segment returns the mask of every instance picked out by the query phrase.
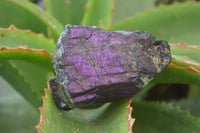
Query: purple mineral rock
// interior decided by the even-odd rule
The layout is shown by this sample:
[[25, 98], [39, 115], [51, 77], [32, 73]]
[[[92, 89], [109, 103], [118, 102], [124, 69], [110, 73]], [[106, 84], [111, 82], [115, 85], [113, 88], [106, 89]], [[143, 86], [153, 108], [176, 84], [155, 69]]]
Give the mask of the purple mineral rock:
[[170, 48], [167, 42], [162, 40], [155, 40], [154, 36], [144, 31], [106, 31], [94, 26], [84, 26], [66, 25], [65, 29], [58, 41], [56, 51], [55, 49], [53, 64], [56, 74], [54, 78], [50, 80], [50, 85], [52, 89], [53, 97], [55, 102], [58, 107], [64, 110], [69, 110], [78, 107], [83, 107], [89, 105], [97, 105], [123, 98], [130, 98], [137, 94], [140, 90], [169, 64], [171, 60]]

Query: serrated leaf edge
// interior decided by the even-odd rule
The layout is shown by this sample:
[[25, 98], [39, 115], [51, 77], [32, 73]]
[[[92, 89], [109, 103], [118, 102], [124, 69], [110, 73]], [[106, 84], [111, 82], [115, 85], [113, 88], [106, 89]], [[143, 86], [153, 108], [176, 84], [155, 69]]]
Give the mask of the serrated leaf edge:
[[[187, 116], [195, 119], [200, 120], [200, 119], [197, 118], [199, 117], [195, 117], [190, 114], [190, 110], [183, 110], [179, 107], [181, 106], [174, 106], [173, 103], [169, 102], [171, 103], [162, 102], [161, 105], [167, 106], [177, 111], [177, 112], [184, 113], [187, 115], [189, 115]], [[158, 104], [159, 104], [159, 103], [158, 102]]]
[[[23, 60], [29, 62], [33, 62], [31, 63], [37, 64], [46, 68], [51, 69], [49, 70], [53, 71], [52, 62], [53, 56], [49, 54], [46, 50], [40, 49], [30, 49], [26, 47], [11, 48], [1, 47], [0, 50], [0, 59], [4, 59], [9, 60], [9, 59], [18, 60]], [[30, 56], [28, 55], [32, 55], [32, 58], [27, 58], [27, 56]], [[15, 54], [17, 56], [15, 56], [11, 54]], [[8, 55], [6, 54], [7, 52], [8, 54]], [[3, 56], [3, 57], [1, 56], [2, 54]], [[45, 60], [45, 64], [44, 62]], [[9, 55], [10, 54], [12, 55]]]
[[132, 111], [133, 109], [130, 105], [132, 101], [133, 98], [131, 98], [130, 100], [129, 98], [128, 104], [126, 108], [128, 111], [127, 117], [128, 123], [128, 133], [132, 133], [132, 128], [135, 120], [136, 119], [132, 118]]
[[12, 31], [17, 31], [22, 32], [36, 36], [41, 37], [52, 42], [54, 42], [54, 41], [52, 38], [48, 39], [50, 38], [45, 38], [47, 37], [43, 34], [45, 33], [40, 33], [38, 34], [34, 32], [30, 31], [32, 30], [25, 29], [27, 30], [17, 28], [17, 27], [12, 24], [7, 28], [0, 28], [0, 31], [9, 31], [7, 32]]
[[0, 48], [0, 52], [7, 51], [14, 51], [12, 52], [17, 51], [22, 51], [20, 52], [25, 51], [33, 53], [39, 53], [46, 57], [53, 59], [53, 56], [46, 51], [47, 50], [39, 49], [30, 49], [26, 47], [20, 46], [22, 47], [14, 48], [10, 48], [2, 47]]
[[[42, 129], [41, 126], [43, 125], [44, 121], [43, 107], [44, 109], [46, 105], [45, 103], [45, 99], [47, 96], [48, 91], [50, 90], [50, 86], [48, 81], [47, 83], [48, 89], [44, 88], [45, 96], [42, 96], [43, 104], [43, 106], [41, 107], [39, 107], [40, 115], [40, 120], [39, 124], [35, 126], [35, 127], [37, 131], [37, 133], [40, 133]], [[130, 105], [132, 101], [133, 98], [132, 98], [128, 100], [128, 104], [126, 108], [127, 109], [127, 113], [128, 127], [128, 133], [132, 133], [132, 128], [135, 121], [134, 117], [133, 119], [132, 116], [132, 110], [133, 110], [131, 106]]]
[[47, 94], [50, 89], [50, 85], [48, 81], [47, 83], [48, 89], [44, 88], [45, 95], [43, 97], [42, 95], [43, 106], [41, 107], [39, 107], [40, 116], [40, 120], [39, 124], [35, 126], [36, 129], [38, 133], [40, 133], [42, 129], [41, 126], [43, 125], [44, 121], [43, 107], [44, 109], [46, 105], [45, 102], [46, 104], [45, 99], [47, 96]]

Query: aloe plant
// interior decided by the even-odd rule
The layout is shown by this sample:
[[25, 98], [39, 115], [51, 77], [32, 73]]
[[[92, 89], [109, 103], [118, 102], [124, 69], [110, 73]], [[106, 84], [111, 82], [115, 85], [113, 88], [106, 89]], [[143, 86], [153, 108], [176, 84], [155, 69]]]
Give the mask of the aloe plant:
[[[118, 132], [121, 133], [131, 132], [140, 133], [147, 132], [151, 133], [162, 132], [184, 132], [200, 132], [200, 103], [200, 40], [199, 36], [200, 32], [200, 4], [196, 2], [175, 3], [170, 5], [163, 5], [159, 6], [152, 0], [147, 1], [143, 0], [139, 1], [135, 0], [87, 0], [80, 0], [45, 0], [45, 10], [41, 9], [36, 5], [28, 1], [22, 0], [0, 0], [0, 19], [0, 95], [0, 131], [7, 133], [10, 132], [27, 132], [56, 133], [54, 132], [65, 133], [77, 132], [86, 133], [103, 132], [114, 133]], [[58, 39], [66, 24], [84, 25], [95, 25], [107, 30], [144, 30], [154, 35], [158, 39], [167, 40], [170, 44], [173, 58], [170, 65], [152, 81], [137, 95], [133, 99], [124, 99], [112, 102], [96, 108], [83, 108], [65, 112], [58, 109], [53, 101], [48, 82], [55, 74], [52, 65], [53, 54]], [[169, 103], [163, 102], [144, 101], [144, 97], [153, 86], [160, 83], [171, 84], [185, 84], [191, 87], [187, 98], [179, 100], [170, 101]]]

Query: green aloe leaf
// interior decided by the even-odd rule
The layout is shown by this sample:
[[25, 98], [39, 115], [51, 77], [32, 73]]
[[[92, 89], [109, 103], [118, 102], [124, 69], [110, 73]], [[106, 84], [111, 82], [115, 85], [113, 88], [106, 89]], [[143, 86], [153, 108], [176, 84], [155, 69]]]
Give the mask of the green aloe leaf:
[[[24, 29], [29, 29], [37, 33], [43, 33], [47, 36], [53, 37], [56, 42], [60, 34], [64, 28], [62, 24], [61, 24], [48, 14], [34, 4], [33, 4], [30, 2], [23, 0], [1, 0], [0, 3], [1, 6], [0, 11], [0, 27], [2, 27], [6, 28], [12, 24], [13, 24], [19, 28]], [[50, 28], [51, 34], [48, 33], [48, 31]]]
[[186, 44], [193, 45], [199, 44], [200, 40], [199, 36], [200, 32], [200, 25], [199, 27], [200, 19], [200, 4], [198, 3], [194, 3], [190, 2], [192, 3], [173, 4], [173, 5], [159, 7], [153, 10], [147, 11], [147, 12], [136, 15], [128, 20], [128, 21], [117, 24], [113, 26], [112, 30], [142, 30], [146, 31], [155, 35], [157, 39], [161, 39], [166, 40], [172, 43], [174, 43], [185, 42]]
[[15, 26], [11, 25], [10, 27], [6, 29], [7, 28], [0, 28], [0, 47], [13, 48], [23, 47], [33, 49], [43, 49], [47, 51], [47, 52], [52, 54], [54, 51], [56, 47], [56, 45], [53, 41], [48, 39], [42, 34], [36, 34], [32, 32], [29, 30], [21, 30], [16, 28]]
[[[4, 79], [5, 80], [18, 92], [30, 103], [34, 106], [37, 107], [41, 105], [41, 103], [40, 94], [39, 96], [36, 92], [30, 85], [26, 80], [22, 74], [17, 70], [15, 66], [12, 65], [12, 64], [5, 60], [0, 60], [0, 74]], [[4, 89], [6, 89], [5, 87]]]
[[118, 132], [120, 133], [125, 132], [123, 133], [131, 132], [131, 128], [134, 121], [130, 116], [132, 108], [129, 107], [129, 103], [127, 99], [114, 102], [110, 104], [106, 104], [98, 108], [94, 109], [72, 109], [74, 110], [64, 112], [58, 109], [55, 104], [52, 98], [51, 91], [50, 89], [45, 89], [46, 95], [43, 99], [43, 107], [40, 108], [40, 110], [42, 121], [40, 121], [40, 123], [37, 127], [38, 132], [44, 133], [48, 132], [49, 133], [56, 133], [54, 132], [64, 133], [68, 132], [93, 133], [99, 132], [104, 133], [108, 132], [110, 133], [114, 133]]
[[[50, 70], [53, 71], [52, 65], [51, 64], [52, 60], [52, 56], [48, 55], [48, 53], [43, 50], [34, 50], [19, 48], [11, 49], [4, 48], [0, 49], [0, 54], [1, 74], [0, 74], [6, 81], [26, 99], [33, 105], [36, 107], [41, 106], [41, 98], [42, 92], [40, 88], [37, 86], [46, 85], [46, 83], [47, 77], [45, 76]], [[31, 82], [34, 76], [38, 76], [36, 81]], [[41, 83], [35, 84], [33, 83], [37, 81]], [[33, 72], [30, 70], [37, 70], [37, 72], [33, 71]], [[40, 82], [41, 80], [45, 81], [44, 83]], [[39, 78], [38, 74], [42, 74]], [[15, 66], [19, 64], [18, 68]], [[8, 59], [12, 61], [7, 61]], [[16, 61], [13, 60], [18, 60]], [[33, 87], [38, 87], [36, 88]]]
[[73, 24], [80, 25], [82, 18], [83, 20], [84, 11], [84, 7], [87, 1], [87, 0], [55, 0], [45, 0], [45, 6], [48, 12], [58, 20], [64, 25], [69, 24]]
[[0, 59], [9, 60], [9, 59], [14, 60], [22, 60], [33, 63], [33, 64], [37, 64], [41, 66], [43, 66], [48, 69], [52, 69], [53, 72], [52, 62], [53, 56], [48, 54], [45, 50], [34, 50], [26, 48], [15, 48], [11, 49], [10, 47], [10, 49], [6, 48], [0, 48]]
[[[0, 47], [2, 47], [0, 53], [1, 57], [1, 62], [4, 61], [2, 66], [5, 66], [4, 69], [1, 69], [2, 73], [1, 74], [10, 85], [14, 88], [33, 105], [37, 107], [41, 106], [42, 102], [41, 96], [43, 93], [43, 88], [45, 88], [48, 77], [50, 71], [52, 71], [52, 67], [51, 63], [52, 57], [45, 52], [44, 51], [45, 48], [49, 53], [53, 53], [55, 47], [55, 43], [51, 40], [46, 39], [42, 34], [38, 35], [30, 31], [17, 29], [12, 26], [7, 29], [0, 29]], [[6, 67], [10, 68], [10, 71], [7, 71]], [[22, 46], [19, 48], [17, 47]], [[4, 60], [7, 59], [7, 61]], [[10, 79], [13, 78], [13, 80]], [[16, 81], [21, 80], [22, 81]]]
[[110, 28], [112, 22], [112, 18], [114, 9], [115, 0], [89, 0], [87, 5], [86, 8], [86, 9], [83, 20], [83, 24], [90, 25], [95, 25], [100, 27], [104, 29], [106, 29]]
[[184, 111], [182, 111], [178, 108], [173, 107], [172, 105], [164, 104], [153, 103], [143, 102], [139, 102], [137, 103], [133, 103], [133, 112], [132, 116], [136, 119], [134, 124], [133, 127], [133, 132], [138, 133], [143, 133], [148, 131], [148, 133], [179, 133], [177, 132], [186, 133], [193, 132], [197, 133], [200, 132], [200, 119], [191, 116], [188, 112]]

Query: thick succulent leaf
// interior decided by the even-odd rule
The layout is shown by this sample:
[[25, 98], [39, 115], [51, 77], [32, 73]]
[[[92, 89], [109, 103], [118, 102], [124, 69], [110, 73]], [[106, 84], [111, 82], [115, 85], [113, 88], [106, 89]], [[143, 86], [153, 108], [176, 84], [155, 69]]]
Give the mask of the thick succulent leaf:
[[[12, 86], [25, 98], [33, 105], [37, 107], [41, 105], [41, 98], [42, 92], [40, 88], [38, 87], [44, 87], [44, 85], [46, 85], [47, 76], [47, 72], [51, 70], [53, 71], [52, 65], [51, 64], [52, 60], [52, 56], [48, 55], [48, 53], [43, 50], [32, 50], [25, 48], [18, 48], [12, 49], [2, 48], [0, 51], [1, 74], [0, 75]], [[40, 78], [39, 75], [36, 81], [32, 81], [33, 77], [38, 75], [39, 74], [41, 74]], [[9, 59], [14, 60], [21, 60], [19, 61], [9, 61], [11, 62], [10, 64], [7, 60]], [[34, 69], [32, 70], [37, 70], [37, 72], [31, 72], [32, 68]], [[17, 65], [21, 66], [17, 68], [16, 65]], [[44, 81], [46, 82], [41, 82], [39, 81]]]
[[186, 133], [193, 132], [197, 133], [200, 132], [200, 119], [192, 117], [188, 112], [184, 111], [182, 111], [178, 108], [176, 108], [171, 105], [166, 104], [162, 104], [143, 102], [139, 102], [137, 103], [133, 103], [133, 112], [132, 116], [136, 119], [134, 124], [133, 127], [133, 132], [138, 133], [143, 133], [148, 131], [148, 133], [179, 133], [177, 132]]
[[191, 115], [198, 117], [200, 117], [200, 99], [183, 99], [181, 100], [172, 102], [173, 105], [176, 106], [180, 107], [180, 109], [185, 110], [189, 112], [190, 112]]
[[0, 3], [1, 6], [0, 11], [0, 27], [2, 27], [6, 28], [12, 24], [13, 24], [19, 28], [24, 29], [29, 29], [37, 33], [43, 33], [47, 36], [48, 34], [47, 29], [49, 28], [51, 32], [52, 33], [48, 35], [51, 37], [53, 37], [56, 42], [60, 34], [64, 28], [61, 24], [48, 14], [46, 13], [41, 9], [35, 5], [25, 0], [1, 0]]
[[175, 43], [184, 42], [187, 44], [194, 45], [199, 44], [200, 40], [199, 36], [200, 32], [200, 25], [199, 27], [200, 19], [200, 4], [198, 3], [194, 3], [189, 3], [175, 4], [168, 6], [163, 6], [147, 12], [139, 14], [129, 19], [129, 20], [113, 26], [112, 30], [142, 30], [146, 31], [155, 35], [157, 39], [161, 39], [166, 40], [172, 43]]
[[43, 66], [48, 69], [51, 69], [53, 72], [52, 62], [53, 56], [48, 54], [45, 50], [34, 50], [26, 48], [20, 47], [22, 48], [9, 48], [11, 49], [6, 48], [2, 47], [4, 48], [0, 48], [0, 59], [9, 60], [9, 59], [16, 60], [23, 60], [29, 62], [33, 62], [31, 63], [37, 64], [41, 66]]
[[48, 132], [49, 133], [53, 133], [57, 132], [62, 133], [71, 132], [90, 133], [94, 133], [98, 132], [105, 133], [109, 132], [110, 133], [127, 133], [127, 132], [131, 133], [132, 125], [134, 121], [131, 117], [130, 115], [133, 109], [129, 107], [130, 103], [127, 99], [114, 102], [110, 104], [106, 104], [98, 108], [94, 109], [74, 109], [71, 111], [63, 112], [59, 110], [58, 109], [55, 104], [52, 98], [51, 91], [50, 89], [45, 89], [46, 95], [43, 99], [43, 107], [40, 108], [40, 112], [41, 114], [40, 119], [40, 123], [37, 127], [38, 132], [44, 133]]
[[38, 123], [39, 119], [39, 115], [38, 110], [29, 104], [24, 98], [19, 95], [19, 93], [16, 93], [16, 91], [12, 89], [12, 87], [7, 84], [5, 80], [0, 76], [0, 117], [0, 131], [3, 133], [36, 133], [35, 125]]
[[81, 21], [83, 18], [84, 12], [84, 8], [87, 1], [87, 0], [55, 0], [45, 0], [45, 5], [47, 12], [48, 12], [63, 24], [63, 25], [70, 24], [80, 25]]
[[[36, 107], [41, 105], [41, 103], [40, 94], [39, 96], [26, 80], [22, 74], [17, 70], [15, 66], [12, 65], [12, 64], [5, 60], [0, 60], [0, 71], [1, 75], [11, 86], [15, 88], [15, 90], [21, 94], [29, 102]], [[6, 89], [5, 87], [4, 89]]]
[[[41, 101], [41, 96], [44, 95], [43, 88], [45, 88], [47, 86], [47, 82], [49, 79], [49, 75], [51, 75], [51, 70], [40, 65], [35, 64], [22, 60], [9, 60], [9, 62], [13, 64], [21, 74], [22, 75], [24, 76], [25, 80], [29, 83], [32, 88], [37, 94], [39, 96], [39, 100]], [[25, 88], [19, 88], [22, 89], [27, 89]], [[42, 102], [40, 102], [40, 104], [41, 106]], [[37, 107], [39, 107], [38, 105]]]
[[101, 28], [106, 29], [110, 28], [112, 22], [112, 18], [114, 9], [115, 0], [88, 0], [88, 2], [86, 8], [86, 9], [83, 20], [83, 24], [90, 25], [95, 25], [100, 27]]
[[126, 21], [130, 19], [130, 17], [131, 17], [137, 14], [154, 8], [155, 6], [155, 0], [116, 0], [115, 5], [115, 7], [113, 17], [113, 21], [112, 23], [114, 24], [119, 22], [123, 22], [121, 21], [124, 20]]
[[[42, 101], [41, 96], [43, 93], [43, 88], [45, 88], [49, 71], [52, 71], [52, 67], [51, 63], [52, 57], [45, 52], [44, 53], [44, 49], [48, 49], [48, 52], [52, 53], [55, 47], [55, 46], [54, 42], [45, 38], [44, 36], [35, 34], [29, 31], [18, 30], [12, 26], [8, 29], [0, 29], [0, 36], [1, 34], [0, 45], [0, 46], [5, 48], [1, 49], [1, 59], [9, 59], [6, 65], [10, 64], [9, 65], [11, 70], [12, 68], [14, 73], [15, 71], [17, 72], [13, 75], [12, 71], [1, 70], [2, 72], [1, 74], [10, 85], [23, 95], [28, 101], [36, 107], [40, 106], [42, 104], [41, 99]], [[18, 82], [14, 80], [19, 78], [23, 76], [23, 81]], [[21, 48], [17, 48], [15, 47], [20, 47], [18, 46], [22, 46]], [[35, 49], [31, 50], [27, 48]], [[40, 49], [41, 50], [36, 50], [36, 49]], [[21, 50], [21, 52], [19, 51], [17, 50]], [[7, 49], [6, 51], [4, 50]], [[12, 80], [13, 77], [14, 79]]]
[[54, 40], [50, 40], [46, 38], [45, 38], [43, 34], [36, 34], [32, 32], [29, 30], [21, 30], [16, 28], [15, 26], [11, 25], [10, 27], [6, 29], [4, 28], [0, 28], [0, 47], [12, 48], [25, 47], [25, 48], [27, 47], [31, 49], [43, 49], [47, 51], [47, 52], [52, 54], [54, 51], [56, 47], [56, 44], [52, 41]]

